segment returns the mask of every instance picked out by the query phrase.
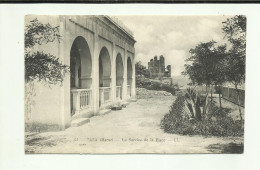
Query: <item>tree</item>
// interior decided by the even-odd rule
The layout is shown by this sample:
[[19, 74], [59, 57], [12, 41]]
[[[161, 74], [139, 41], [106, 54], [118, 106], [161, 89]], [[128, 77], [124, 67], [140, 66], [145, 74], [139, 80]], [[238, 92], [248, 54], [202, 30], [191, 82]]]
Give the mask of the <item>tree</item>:
[[59, 33], [59, 26], [54, 27], [49, 24], [43, 24], [38, 21], [38, 19], [34, 19], [26, 26], [25, 31], [25, 84], [26, 96], [25, 100], [26, 110], [26, 120], [29, 121], [30, 117], [31, 110], [31, 106], [33, 103], [32, 97], [35, 96], [34, 81], [44, 82], [46, 84], [53, 84], [62, 83], [65, 75], [69, 70], [69, 66], [62, 64], [57, 57], [40, 51], [33, 51], [33, 47], [36, 45], [40, 45], [45, 44], [52, 42], [56, 40], [60, 41], [61, 37]]
[[149, 72], [146, 68], [146, 67], [142, 65], [141, 61], [137, 61], [139, 62], [136, 62], [135, 66], [136, 70], [136, 75], [143, 75], [148, 78], [150, 74], [149, 73]]
[[188, 59], [184, 60], [189, 64], [185, 64], [185, 71], [181, 73], [184, 75], [188, 75], [192, 82], [201, 85], [205, 84], [204, 85], [208, 86], [212, 84], [213, 67], [214, 63], [212, 59], [212, 57], [214, 54], [214, 47], [215, 41], [209, 41], [211, 42], [201, 43], [194, 48], [189, 51], [191, 55]]
[[222, 93], [221, 88], [224, 82], [225, 84], [226, 80], [226, 74], [225, 76], [226, 65], [225, 60], [227, 56], [227, 48], [226, 44], [224, 45], [218, 46], [215, 50], [214, 61], [215, 65], [214, 70], [213, 83], [214, 81], [216, 91], [219, 95], [219, 105], [221, 112], [222, 110], [221, 93]]
[[240, 116], [241, 121], [242, 119], [242, 114], [240, 106], [241, 105], [240, 100], [238, 85], [240, 85], [245, 82], [245, 68], [246, 46], [246, 17], [244, 16], [238, 15], [236, 16], [228, 19], [224, 22], [223, 23], [223, 31], [225, 34], [225, 38], [227, 38], [231, 45], [231, 47], [226, 58], [226, 73], [227, 81], [233, 83], [235, 87], [237, 94], [238, 105]]
[[[194, 48], [189, 51], [191, 55], [192, 56], [185, 60], [189, 64], [185, 64], [185, 71], [181, 73], [184, 75], [188, 75], [191, 80], [194, 84], [202, 85], [206, 85], [206, 97], [205, 104], [203, 110], [203, 114], [206, 114], [207, 106], [208, 106], [207, 102], [208, 94], [208, 88], [215, 83], [213, 82], [214, 70], [214, 55], [215, 55], [214, 51], [214, 47], [215, 41], [209, 41], [211, 42], [201, 43]], [[212, 104], [212, 99], [211, 102]]]
[[[213, 86], [217, 86], [219, 87], [225, 82], [225, 78], [224, 71], [225, 71], [224, 64], [224, 60], [226, 56], [226, 45], [219, 46], [215, 47], [216, 42], [214, 41], [209, 41], [211, 42], [201, 43], [195, 47], [196, 48], [190, 50], [191, 56], [185, 61], [189, 63], [185, 65], [185, 71], [181, 74], [188, 75], [191, 80], [193, 84], [204, 85], [206, 85], [206, 97], [205, 104], [203, 108], [203, 114], [206, 114], [206, 111], [208, 106], [207, 101], [208, 94], [208, 90], [210, 87], [211, 97], [211, 105], [213, 104], [212, 89]], [[219, 92], [220, 110], [221, 108], [221, 97]]]

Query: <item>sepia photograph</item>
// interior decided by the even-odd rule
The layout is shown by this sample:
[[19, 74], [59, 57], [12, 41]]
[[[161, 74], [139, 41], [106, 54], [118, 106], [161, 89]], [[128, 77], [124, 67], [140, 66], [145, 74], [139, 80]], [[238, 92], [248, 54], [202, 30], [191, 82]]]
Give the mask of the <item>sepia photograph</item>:
[[25, 154], [44, 153], [84, 153], [88, 154], [141, 153], [171, 154], [176, 153], [203, 153], [242, 154], [244, 150], [245, 90], [246, 31], [247, 25], [247, 17], [243, 15], [168, 16], [124, 15], [113, 16], [107, 15], [25, 15], [24, 22], [25, 103]]

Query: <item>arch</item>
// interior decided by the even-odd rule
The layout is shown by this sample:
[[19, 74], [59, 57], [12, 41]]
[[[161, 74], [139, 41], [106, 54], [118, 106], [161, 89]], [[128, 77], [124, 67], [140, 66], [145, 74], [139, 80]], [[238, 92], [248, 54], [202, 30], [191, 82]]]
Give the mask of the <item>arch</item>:
[[87, 42], [84, 37], [79, 36], [75, 38], [75, 39], [73, 42], [70, 53], [70, 58], [71, 78], [71, 88], [90, 88], [92, 81], [91, 82], [92, 66], [92, 62], [91, 55], [88, 43]]
[[[92, 71], [92, 64], [91, 55], [90, 51], [89, 46], [85, 38], [84, 38], [80, 36], [76, 37], [72, 44], [70, 52], [70, 88], [73, 89], [82, 89], [80, 88], [88, 89], [91, 87], [92, 81], [91, 77]], [[73, 106], [75, 110], [75, 106], [77, 104], [72, 102], [74, 102], [72, 92], [70, 98], [71, 116], [75, 115], [75, 111], [73, 111]]]
[[116, 82], [117, 80], [116, 85], [121, 86], [122, 84], [123, 83], [119, 81], [122, 81], [124, 73], [124, 70], [123, 61], [122, 57], [120, 53], [118, 53], [116, 59]]
[[116, 57], [116, 86], [120, 86], [122, 87], [118, 89], [120, 89], [120, 94], [117, 90], [117, 94], [116, 95], [120, 97], [121, 100], [122, 98], [122, 91], [124, 79], [123, 80], [124, 70], [123, 61], [122, 57], [120, 53], [118, 53]]
[[102, 87], [110, 87], [111, 79], [111, 62], [109, 53], [106, 47], [103, 47], [100, 52], [99, 57], [99, 86]]

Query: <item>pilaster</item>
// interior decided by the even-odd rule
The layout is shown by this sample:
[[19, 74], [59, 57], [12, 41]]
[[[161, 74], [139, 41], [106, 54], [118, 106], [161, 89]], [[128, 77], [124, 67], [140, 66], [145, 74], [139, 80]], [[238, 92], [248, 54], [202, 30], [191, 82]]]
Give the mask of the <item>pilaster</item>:
[[133, 71], [132, 75], [132, 79], [131, 92], [132, 95], [131, 98], [136, 99], [136, 83], [135, 68], [135, 54], [133, 54], [132, 63], [132, 70], [133, 68], [132, 73]]
[[112, 50], [112, 54], [111, 58], [112, 56], [111, 61], [112, 61], [111, 66], [112, 66], [111, 69], [111, 94], [112, 102], [113, 104], [116, 100], [116, 56], [115, 43], [113, 43]]
[[[65, 116], [67, 109], [64, 107], [66, 106], [65, 103], [66, 100], [65, 99], [66, 95], [64, 94], [68, 91], [64, 91], [66, 90], [66, 87], [69, 81], [67, 76], [66, 75], [63, 81], [63, 86], [61, 86], [60, 91], [60, 102], [59, 100], [60, 107], [60, 111], [59, 115], [60, 119], [60, 129], [63, 130], [65, 129]], [[63, 40], [59, 42], [58, 48], [59, 60], [63, 63], [65, 63], [66, 57], [64, 51], [66, 48], [66, 44], [64, 40]], [[61, 36], [65, 37], [66, 39], [65, 22], [64, 24], [65, 19], [63, 18], [59, 18], [59, 29]], [[70, 89], [69, 89], [68, 93], [70, 93]]]
[[98, 45], [99, 41], [97, 33], [95, 33], [94, 36], [94, 50], [92, 62], [93, 62], [92, 69], [92, 76], [93, 80], [92, 84], [93, 94], [92, 92], [93, 100], [93, 111], [95, 116], [98, 113], [99, 109], [99, 56]]
[[124, 64], [124, 72], [123, 77], [122, 92], [122, 100], [127, 100], [127, 51], [128, 50], [124, 49], [124, 56], [123, 58], [124, 62], [123, 60]]

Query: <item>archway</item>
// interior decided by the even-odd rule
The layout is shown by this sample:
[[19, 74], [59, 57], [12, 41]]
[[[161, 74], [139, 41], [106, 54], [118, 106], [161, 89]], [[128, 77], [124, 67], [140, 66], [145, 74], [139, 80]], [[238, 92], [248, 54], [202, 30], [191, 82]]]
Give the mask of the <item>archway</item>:
[[[92, 70], [92, 63], [90, 51], [89, 47], [84, 37], [79, 36], [78, 35], [73, 42], [70, 53], [70, 87], [72, 91], [71, 96], [71, 115], [75, 114], [75, 109], [79, 108], [76, 108], [76, 104], [74, 99], [76, 95], [81, 95], [76, 91], [74, 90], [79, 89], [89, 89], [91, 88], [92, 80], [91, 76]], [[89, 104], [90, 100], [90, 95], [85, 92], [85, 98], [84, 100], [85, 104]], [[80, 101], [81, 103], [82, 105], [82, 101]]]
[[118, 98], [122, 99], [122, 95], [123, 81], [124, 81], [123, 77], [124, 73], [123, 62], [122, 57], [120, 53], [119, 52], [116, 58], [116, 98]]
[[130, 98], [131, 94], [132, 82], [132, 76], [133, 72], [132, 74], [133, 71], [132, 66], [132, 62], [130, 57], [128, 57], [127, 62], [127, 94]]
[[70, 55], [70, 60], [71, 80], [71, 88], [82, 88], [86, 89], [90, 88], [92, 83], [91, 79], [92, 67], [92, 63], [90, 51], [89, 47], [84, 37], [78, 36], [74, 41], [71, 48]]
[[101, 105], [106, 102], [110, 100], [111, 98], [111, 87], [110, 89], [111, 83], [111, 62], [109, 53], [106, 47], [103, 47], [100, 52], [99, 57], [99, 82], [100, 92], [99, 101], [99, 105]]

